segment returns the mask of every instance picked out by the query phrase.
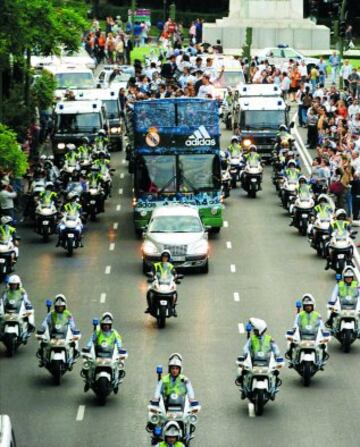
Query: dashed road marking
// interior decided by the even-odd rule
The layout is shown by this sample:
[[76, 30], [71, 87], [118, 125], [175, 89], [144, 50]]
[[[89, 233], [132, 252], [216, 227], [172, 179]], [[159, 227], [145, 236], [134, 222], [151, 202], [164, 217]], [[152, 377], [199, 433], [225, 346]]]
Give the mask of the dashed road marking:
[[122, 161], [122, 164], [126, 164], [126, 160], [124, 158]]
[[76, 417], [76, 421], [82, 421], [84, 418], [85, 409], [85, 405], [79, 405]]
[[226, 245], [228, 249], [232, 249], [232, 245], [231, 241], [227, 241], [226, 244]]
[[239, 323], [238, 326], [238, 330], [240, 334], [244, 334], [245, 332], [244, 324], [243, 323]]
[[234, 301], [239, 302], [240, 300], [240, 294], [238, 292], [234, 292]]
[[111, 272], [111, 265], [107, 265], [105, 269], [105, 274], [110, 274]]
[[224, 221], [223, 226], [226, 228], [229, 226], [228, 221]]
[[123, 188], [119, 188], [118, 192], [120, 196], [121, 195], [123, 194]]
[[121, 173], [120, 176], [121, 179], [123, 179], [125, 175], [123, 174], [125, 173]]
[[231, 264], [230, 266], [230, 270], [233, 274], [234, 273], [236, 272], [236, 268], [235, 264]]
[[121, 209], [121, 204], [118, 204], [116, 207], [116, 211], [120, 211]]
[[114, 251], [115, 247], [115, 243], [113, 242], [112, 241], [109, 245], [109, 249], [110, 251]]
[[254, 418], [255, 416], [255, 411], [254, 404], [250, 402], [249, 401], [248, 406], [249, 417]]
[[101, 293], [100, 298], [100, 303], [105, 303], [106, 299], [106, 293]]
[[113, 224], [113, 229], [116, 230], [118, 229], [118, 225], [120, 225], [116, 222], [114, 223]]

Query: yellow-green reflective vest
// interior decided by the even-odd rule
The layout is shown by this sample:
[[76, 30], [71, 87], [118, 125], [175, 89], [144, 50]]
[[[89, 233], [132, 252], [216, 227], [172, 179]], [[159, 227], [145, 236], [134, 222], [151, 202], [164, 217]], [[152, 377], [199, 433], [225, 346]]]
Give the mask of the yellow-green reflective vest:
[[358, 288], [358, 281], [354, 280], [353, 280], [350, 285], [346, 285], [345, 281], [341, 280], [338, 284], [338, 294], [340, 298], [345, 298], [343, 297], [350, 296], [355, 297], [359, 295]]
[[169, 396], [174, 393], [180, 396], [185, 396], [187, 392], [185, 381], [185, 376], [181, 374], [174, 380], [173, 379], [171, 375], [172, 374], [168, 374], [162, 378], [162, 382], [164, 387], [164, 392], [165, 396]]

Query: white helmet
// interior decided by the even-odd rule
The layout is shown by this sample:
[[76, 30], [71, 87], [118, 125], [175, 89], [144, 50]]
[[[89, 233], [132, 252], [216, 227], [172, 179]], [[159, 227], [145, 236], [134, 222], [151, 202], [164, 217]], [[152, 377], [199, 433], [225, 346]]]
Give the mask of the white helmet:
[[183, 359], [180, 353], [172, 353], [169, 357], [168, 365], [169, 369], [173, 366], [179, 367], [181, 370], [183, 366]]
[[343, 271], [343, 278], [350, 277], [356, 278], [355, 277], [355, 272], [352, 266], [346, 266]]
[[233, 142], [235, 139], [237, 143], [238, 141], [239, 143], [239, 137], [237, 135], [233, 135], [231, 138], [231, 142]]
[[287, 166], [288, 167], [292, 166], [295, 167], [296, 167], [296, 163], [294, 159], [293, 161], [292, 159], [288, 161]]
[[61, 306], [65, 306], [65, 308], [67, 304], [67, 300], [65, 296], [65, 295], [61, 294], [57, 294], [54, 301], [54, 307]]
[[312, 305], [315, 310], [316, 302], [314, 298], [311, 294], [304, 294], [302, 298], [302, 305], [303, 307], [307, 305]]
[[175, 421], [169, 421], [165, 424], [163, 434], [164, 434], [164, 438], [169, 437], [175, 437], [179, 438], [181, 435], [181, 430], [179, 424]]
[[320, 203], [321, 201], [325, 201], [327, 202], [329, 201], [329, 197], [325, 194], [320, 194], [318, 197], [317, 202]]
[[76, 148], [75, 144], [70, 143], [66, 145], [66, 148], [70, 151], [75, 150]]
[[254, 329], [258, 331], [260, 335], [263, 335], [267, 329], [267, 325], [265, 321], [261, 319], [251, 317], [249, 320], [250, 323], [253, 328]]
[[344, 216], [346, 218], [347, 216], [346, 211], [343, 209], [338, 209], [335, 213], [335, 217], [337, 220], [340, 216]]
[[11, 223], [13, 219], [9, 216], [5, 216], [1, 217], [1, 224], [4, 225], [9, 224]]
[[108, 324], [112, 325], [113, 321], [113, 315], [109, 312], [104, 312], [102, 316], [100, 322], [100, 324]]
[[12, 285], [16, 284], [19, 285], [20, 288], [22, 285], [20, 277], [17, 275], [15, 274], [10, 276], [8, 281], [8, 285]]

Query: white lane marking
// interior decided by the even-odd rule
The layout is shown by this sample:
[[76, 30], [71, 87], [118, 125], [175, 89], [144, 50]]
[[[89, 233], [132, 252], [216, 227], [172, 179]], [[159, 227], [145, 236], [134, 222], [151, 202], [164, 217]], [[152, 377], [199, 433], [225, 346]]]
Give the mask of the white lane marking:
[[232, 248], [232, 244], [231, 241], [227, 241], [226, 244], [227, 248], [230, 249]]
[[120, 176], [121, 179], [123, 179], [125, 175], [123, 174], [125, 173], [121, 173]]
[[126, 164], [126, 160], [124, 158], [122, 161], [122, 164]]
[[116, 211], [120, 211], [121, 210], [121, 206], [119, 203], [116, 207]]
[[119, 188], [119, 192], [118, 190], [119, 195], [122, 195], [123, 193], [123, 188]]
[[236, 272], [236, 268], [235, 264], [231, 264], [230, 266], [230, 270], [233, 274], [234, 273]]
[[229, 226], [228, 221], [224, 221], [223, 226], [226, 228]]
[[100, 298], [100, 303], [105, 303], [106, 299], [106, 293], [101, 293]]
[[254, 418], [255, 416], [255, 411], [254, 404], [250, 402], [248, 404], [248, 409], [249, 417]]
[[76, 421], [82, 421], [84, 418], [85, 409], [85, 405], [79, 405], [76, 417]]
[[111, 242], [109, 246], [109, 250], [112, 251], [114, 251], [115, 247], [115, 243], [113, 242]]
[[234, 301], [239, 302], [240, 300], [240, 294], [238, 292], [234, 292]]
[[301, 148], [300, 144], [296, 141], [295, 140], [295, 145], [305, 166], [307, 172], [308, 172], [309, 175], [311, 171], [311, 168], [308, 162], [307, 161], [302, 149]]
[[105, 274], [110, 274], [111, 272], [111, 265], [107, 265], [105, 269]]
[[[294, 132], [298, 139], [299, 144], [304, 153], [304, 155], [307, 159], [311, 167], [313, 161], [311, 156], [303, 141], [303, 140], [298, 130], [297, 125], [295, 125], [294, 128]], [[297, 112], [296, 112], [293, 117], [293, 120], [295, 123], [298, 115]]]
[[243, 323], [239, 323], [238, 326], [238, 330], [240, 334], [244, 334], [245, 332], [244, 324]]
[[113, 229], [116, 230], [118, 229], [118, 225], [120, 225], [116, 222], [114, 223], [113, 224]]

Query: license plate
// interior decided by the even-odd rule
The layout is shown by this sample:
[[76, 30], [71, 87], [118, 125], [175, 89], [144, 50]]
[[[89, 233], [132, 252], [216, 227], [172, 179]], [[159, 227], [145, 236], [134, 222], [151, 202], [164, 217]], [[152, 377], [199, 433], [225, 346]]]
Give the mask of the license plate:
[[306, 214], [302, 214], [302, 218], [306, 218], [309, 216]]
[[338, 257], [338, 259], [344, 259], [345, 258], [345, 254], [339, 254]]
[[71, 239], [75, 237], [75, 235], [71, 233], [67, 235], [69, 239], [70, 237]]
[[180, 261], [185, 261], [185, 257], [183, 256], [174, 256], [172, 257], [173, 261], [182, 262]]
[[91, 200], [90, 203], [91, 204], [93, 205], [97, 202], [95, 200]]
[[47, 221], [43, 221], [42, 224], [43, 225], [49, 225], [49, 221], [45, 220]]
[[251, 178], [251, 182], [257, 182], [256, 178]]
[[161, 300], [160, 303], [160, 305], [165, 305], [163, 306], [167, 305], [167, 301], [165, 300]]

